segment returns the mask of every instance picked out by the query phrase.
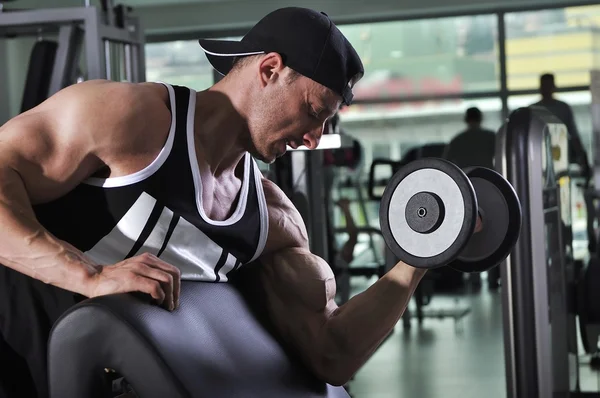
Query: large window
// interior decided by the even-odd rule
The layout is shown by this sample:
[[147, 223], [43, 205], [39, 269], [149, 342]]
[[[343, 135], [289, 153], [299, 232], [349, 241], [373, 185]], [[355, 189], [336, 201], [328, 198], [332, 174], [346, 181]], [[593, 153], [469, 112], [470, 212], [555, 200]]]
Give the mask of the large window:
[[[483, 127], [496, 132], [502, 124], [502, 104], [500, 98], [487, 98], [470, 100], [455, 99], [421, 102], [410, 102], [379, 105], [353, 105], [342, 110], [340, 114], [340, 124], [343, 130], [358, 140], [362, 144], [365, 169], [361, 175], [363, 183], [368, 177], [368, 170], [374, 158], [387, 158], [400, 161], [410, 150], [433, 144], [431, 156], [435, 156], [436, 147], [441, 150], [456, 135], [467, 128], [463, 120], [465, 111], [470, 107], [478, 107], [484, 115]], [[374, 226], [379, 226], [377, 204], [371, 201], [367, 207], [367, 224]], [[391, 174], [388, 168], [380, 168], [375, 176], [376, 180], [390, 178]]]
[[347, 132], [359, 140], [365, 149], [365, 164], [369, 165], [374, 157], [378, 157], [385, 147], [390, 159], [399, 160], [411, 149], [428, 144], [439, 143], [444, 144], [448, 142], [457, 134], [466, 128], [463, 120], [465, 111], [470, 107], [478, 107], [484, 115], [483, 127], [497, 132], [502, 122], [502, 105], [499, 98], [470, 100], [453, 99], [434, 101], [398, 103], [379, 105], [356, 105], [343, 109], [340, 113], [341, 126]]
[[197, 41], [180, 41], [156, 43], [150, 43], [145, 45], [146, 59], [146, 79], [149, 81], [163, 81], [167, 83], [185, 86], [198, 90], [202, 90], [211, 86], [213, 82], [213, 70]]
[[525, 90], [537, 88], [539, 75], [546, 72], [555, 73], [558, 87], [588, 85], [590, 81], [590, 69], [600, 67], [600, 5], [593, 6], [573, 7], [526, 12], [510, 13], [505, 15], [506, 33], [506, 42], [508, 89], [513, 90]]
[[[149, 43], [145, 45], [146, 59], [146, 79], [149, 81], [163, 81], [167, 83], [185, 86], [199, 91], [209, 88], [214, 82], [213, 68], [208, 61], [206, 56], [196, 40], [188, 40], [184, 41], [178, 41], [154, 43]], [[222, 39], [239, 40], [239, 37], [228, 37]]]
[[365, 67], [365, 76], [357, 85], [355, 89], [357, 99], [374, 99], [408, 97], [424, 95], [439, 95], [498, 90], [499, 86], [497, 75], [498, 64], [497, 47], [497, 17], [493, 15], [473, 16], [407, 21], [346, 25], [339, 27], [360, 54]]

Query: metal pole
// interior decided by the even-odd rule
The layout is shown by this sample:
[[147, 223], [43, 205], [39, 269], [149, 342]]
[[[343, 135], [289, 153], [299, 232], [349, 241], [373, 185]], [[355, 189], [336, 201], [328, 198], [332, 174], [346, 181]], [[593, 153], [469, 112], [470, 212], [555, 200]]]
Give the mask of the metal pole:
[[506, 36], [505, 13], [503, 12], [497, 14], [498, 22], [498, 49], [500, 80], [500, 96], [502, 103], [502, 119], [505, 120], [508, 116], [509, 112], [508, 103], [508, 94], [507, 71], [506, 46]]
[[59, 35], [59, 41], [58, 50], [56, 55], [49, 88], [48, 97], [49, 97], [68, 85], [75, 83], [79, 61], [79, 59], [83, 37], [83, 33], [79, 26], [73, 25], [65, 25], [60, 28]]
[[124, 54], [125, 70], [125, 77], [128, 82], [133, 82], [133, 76], [132, 53], [132, 46], [129, 44], [125, 44], [123, 47]]
[[85, 10], [88, 12], [85, 19], [85, 40], [86, 56], [87, 80], [106, 79], [105, 60], [105, 53], [103, 47], [102, 49], [103, 42], [100, 36], [99, 16], [94, 7]]
[[106, 40], [103, 40], [104, 44], [105, 64], [106, 77], [108, 80], [112, 80], [113, 76], [112, 70], [111, 59], [111, 52], [110, 41]]

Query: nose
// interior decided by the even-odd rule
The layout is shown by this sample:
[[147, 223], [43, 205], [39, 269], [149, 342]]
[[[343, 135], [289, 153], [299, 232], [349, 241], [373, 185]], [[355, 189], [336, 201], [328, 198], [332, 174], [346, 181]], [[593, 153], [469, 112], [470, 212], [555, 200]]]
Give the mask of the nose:
[[323, 134], [324, 128], [324, 124], [306, 133], [303, 138], [303, 143], [307, 148], [312, 150], [317, 148], [321, 138]]

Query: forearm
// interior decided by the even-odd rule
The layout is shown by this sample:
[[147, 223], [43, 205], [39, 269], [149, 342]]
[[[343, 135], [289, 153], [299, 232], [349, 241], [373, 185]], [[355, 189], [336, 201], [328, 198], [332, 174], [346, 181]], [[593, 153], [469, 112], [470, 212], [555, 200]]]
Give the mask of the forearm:
[[335, 310], [326, 323], [321, 335], [322, 340], [320, 346], [324, 351], [324, 368], [329, 370], [331, 379], [342, 381], [350, 377], [363, 366], [377, 348], [393, 329], [401, 317], [408, 305], [409, 301], [425, 272], [402, 263], [398, 264], [364, 292], [355, 296], [343, 305]]
[[46, 283], [87, 296], [86, 283], [96, 272], [96, 266], [78, 250], [68, 243], [58, 239], [47, 231], [36, 219], [22, 183], [19, 179], [10, 173], [2, 172], [3, 181], [0, 187], [0, 224], [2, 228], [0, 232], [0, 263], [19, 272]]

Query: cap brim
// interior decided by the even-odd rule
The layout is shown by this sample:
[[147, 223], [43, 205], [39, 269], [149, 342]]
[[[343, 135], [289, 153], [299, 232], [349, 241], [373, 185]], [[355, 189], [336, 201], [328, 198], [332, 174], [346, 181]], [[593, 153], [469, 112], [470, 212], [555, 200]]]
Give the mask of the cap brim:
[[263, 54], [265, 51], [249, 43], [241, 41], [216, 40], [204, 39], [200, 39], [199, 43], [211, 64], [220, 74], [225, 75], [231, 70], [234, 58], [239, 57]]

